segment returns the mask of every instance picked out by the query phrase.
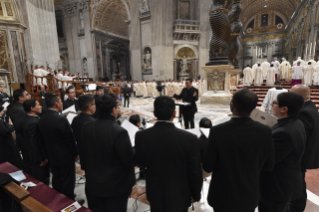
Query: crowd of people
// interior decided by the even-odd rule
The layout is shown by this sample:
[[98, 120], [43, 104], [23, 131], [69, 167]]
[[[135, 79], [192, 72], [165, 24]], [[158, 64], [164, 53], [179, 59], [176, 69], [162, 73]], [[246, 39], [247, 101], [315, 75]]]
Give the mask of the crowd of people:
[[[250, 114], [257, 107], [258, 97], [251, 89], [243, 88], [235, 93], [229, 105], [233, 115], [230, 121], [214, 126], [209, 119], [203, 118], [198, 125], [204, 128], [210, 128], [209, 139], [203, 135], [198, 138], [189, 132], [176, 128], [172, 122], [175, 117], [175, 98], [190, 102], [192, 106], [185, 106], [184, 110], [188, 111], [185, 120], [185, 128], [194, 128], [193, 117], [197, 111], [196, 102], [199, 90], [193, 87], [189, 78], [179, 95], [157, 97], [154, 102], [154, 114], [158, 121], [153, 127], [139, 130], [136, 135], [134, 148], [131, 142], [127, 131], [118, 124], [117, 119], [120, 115], [121, 105], [114, 94], [110, 94], [99, 85], [95, 96], [83, 95], [76, 99], [74, 86], [68, 87], [67, 92], [68, 99], [64, 103], [58, 95], [48, 92], [44, 94], [45, 109], [23, 89], [14, 90], [15, 103], [5, 117], [5, 111], [1, 111], [0, 128], [0, 163], [8, 161], [49, 186], [50, 172], [52, 173], [52, 188], [70, 198], [75, 199], [74, 189], [75, 185], [75, 161], [80, 162], [82, 168], [85, 172], [86, 182], [85, 191], [90, 209], [95, 212], [126, 212], [128, 199], [136, 182], [134, 167], [139, 166], [144, 174], [147, 196], [152, 212], [186, 212], [191, 204], [200, 201], [203, 181], [207, 176], [212, 175], [207, 200], [216, 212], [254, 212], [257, 206], [260, 212], [287, 212], [304, 212], [307, 200], [305, 176], [306, 170], [319, 168], [319, 115], [316, 106], [310, 99], [310, 88], [304, 85], [296, 85], [289, 92], [279, 93], [271, 103], [272, 112], [278, 119], [278, 123], [271, 128], [254, 121], [250, 118]], [[70, 124], [66, 118], [61, 115], [62, 109], [74, 104], [81, 113]], [[140, 120], [136, 115], [129, 120], [141, 129]], [[14, 130], [16, 135], [15, 142], [11, 134]]]
[[249, 65], [243, 70], [243, 86], [250, 86], [254, 81], [254, 86], [261, 86], [265, 80], [267, 86], [272, 86], [276, 80], [287, 81], [291, 82], [292, 86], [299, 84], [304, 84], [309, 86], [314, 85], [319, 85], [319, 61], [310, 60], [306, 62], [299, 57], [295, 62], [294, 60], [292, 66], [284, 57], [281, 64], [276, 58], [270, 63], [265, 60], [257, 60], [256, 65], [255, 63], [251, 69]]

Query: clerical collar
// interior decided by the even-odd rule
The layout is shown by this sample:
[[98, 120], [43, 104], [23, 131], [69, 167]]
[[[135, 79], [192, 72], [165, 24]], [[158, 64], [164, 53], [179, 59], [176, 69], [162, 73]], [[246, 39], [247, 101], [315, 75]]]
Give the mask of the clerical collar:
[[167, 123], [171, 123], [172, 125], [172, 122], [167, 120], [158, 120], [157, 122]]
[[52, 108], [48, 108], [48, 110], [50, 110], [60, 113], [58, 110]]
[[308, 102], [312, 100], [310, 99], [309, 99], [304, 102]]
[[73, 99], [69, 99], [68, 97], [68, 100], [73, 101], [75, 100], [75, 98]]
[[40, 117], [36, 115], [28, 114], [27, 115], [27, 116], [39, 118], [37, 119], [40, 119]]

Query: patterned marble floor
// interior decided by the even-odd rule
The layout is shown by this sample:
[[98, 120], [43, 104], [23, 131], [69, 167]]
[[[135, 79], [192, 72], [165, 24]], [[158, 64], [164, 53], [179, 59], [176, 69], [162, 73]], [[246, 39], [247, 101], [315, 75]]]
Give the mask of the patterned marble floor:
[[[201, 118], [206, 117], [213, 121], [213, 125], [217, 125], [226, 121], [230, 119], [228, 115], [230, 112], [228, 105], [202, 105], [198, 102], [198, 112], [195, 116], [195, 123], [197, 127], [199, 122]], [[122, 118], [123, 120], [134, 114], [138, 114], [147, 119], [151, 120], [151, 122], [155, 120], [153, 114], [153, 105], [154, 99], [148, 98], [131, 98], [131, 104], [129, 108], [122, 108], [123, 113]], [[306, 175], [307, 186], [308, 192], [308, 199], [307, 206], [305, 212], [319, 212], [319, 170], [309, 170]], [[127, 212], [142, 212], [149, 211], [150, 207], [145, 193], [145, 180], [137, 181], [137, 182], [132, 192], [131, 197], [128, 202], [128, 207]], [[200, 202], [194, 204], [194, 212], [215, 212], [208, 204], [206, 200], [207, 195], [209, 186], [210, 179], [209, 179], [203, 183], [202, 198]], [[86, 199], [85, 195], [84, 188], [83, 180], [79, 180], [84, 173], [84, 172], [77, 168], [77, 178], [80, 184], [76, 184], [75, 192], [77, 195], [77, 199]], [[87, 207], [87, 202], [83, 205]], [[189, 212], [193, 211], [190, 207]], [[177, 118], [174, 122], [178, 122]], [[258, 212], [257, 208], [254, 212]]]

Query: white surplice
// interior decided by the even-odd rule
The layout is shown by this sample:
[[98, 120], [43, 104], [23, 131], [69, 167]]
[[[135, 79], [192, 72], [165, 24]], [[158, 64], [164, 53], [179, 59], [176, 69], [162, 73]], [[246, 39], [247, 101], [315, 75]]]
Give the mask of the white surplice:
[[273, 66], [275, 69], [275, 74], [278, 74], [279, 73], [279, 69], [280, 65], [279, 61], [276, 60], [270, 63], [274, 65]]
[[270, 68], [270, 63], [269, 63], [265, 61], [265, 63], [264, 61], [261, 65], [261, 67], [263, 71], [262, 70], [263, 74], [262, 72], [263, 78], [265, 81], [267, 79], [267, 75], [268, 71]]
[[[57, 77], [56, 78], [60, 80], [63, 80], [63, 75], [61, 74], [57, 74]], [[62, 82], [59, 81], [58, 83], [59, 89], [62, 89]]]
[[273, 67], [271, 67], [268, 71], [267, 76], [267, 80], [266, 85], [269, 86], [273, 86], [275, 81], [275, 77], [276, 69]]
[[257, 67], [256, 69], [255, 78], [254, 85], [257, 86], [261, 86], [263, 83], [263, 69], [261, 67]]
[[315, 69], [314, 78], [313, 85], [319, 85], [319, 64], [318, 64]]
[[253, 80], [252, 73], [252, 69], [250, 67], [246, 67], [243, 71], [244, 78], [243, 79], [243, 85], [246, 86], [250, 86]]
[[303, 66], [294, 66], [292, 69], [292, 79], [297, 80], [302, 80], [303, 78]]
[[303, 60], [300, 59], [296, 60], [293, 64], [293, 66], [297, 66], [297, 63], [300, 62], [300, 66], [307, 66], [307, 63]]
[[310, 65], [309, 64], [306, 68], [305, 66], [303, 71], [304, 73], [304, 82], [303, 84], [310, 86], [312, 85], [313, 75], [315, 71], [315, 69]]

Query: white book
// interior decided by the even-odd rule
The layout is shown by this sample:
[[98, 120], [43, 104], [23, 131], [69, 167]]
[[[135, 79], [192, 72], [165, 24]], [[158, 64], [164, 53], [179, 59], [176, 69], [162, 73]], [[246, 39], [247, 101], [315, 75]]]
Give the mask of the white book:
[[200, 128], [200, 130], [205, 136], [205, 137], [209, 138], [210, 132], [210, 128]]
[[66, 117], [69, 122], [70, 126], [72, 123], [74, 118], [78, 116], [78, 114], [70, 113], [66, 116]]
[[253, 120], [268, 126], [271, 127], [275, 125], [278, 121], [278, 118], [272, 115], [258, 109], [255, 109], [251, 114], [251, 116], [250, 116]]
[[73, 105], [68, 108], [62, 111], [62, 115], [72, 112], [73, 113], [77, 113], [75, 107], [75, 105]]
[[198, 137], [202, 136], [201, 135], [200, 129], [196, 128], [192, 129], [187, 129], [185, 130], [197, 136]]

